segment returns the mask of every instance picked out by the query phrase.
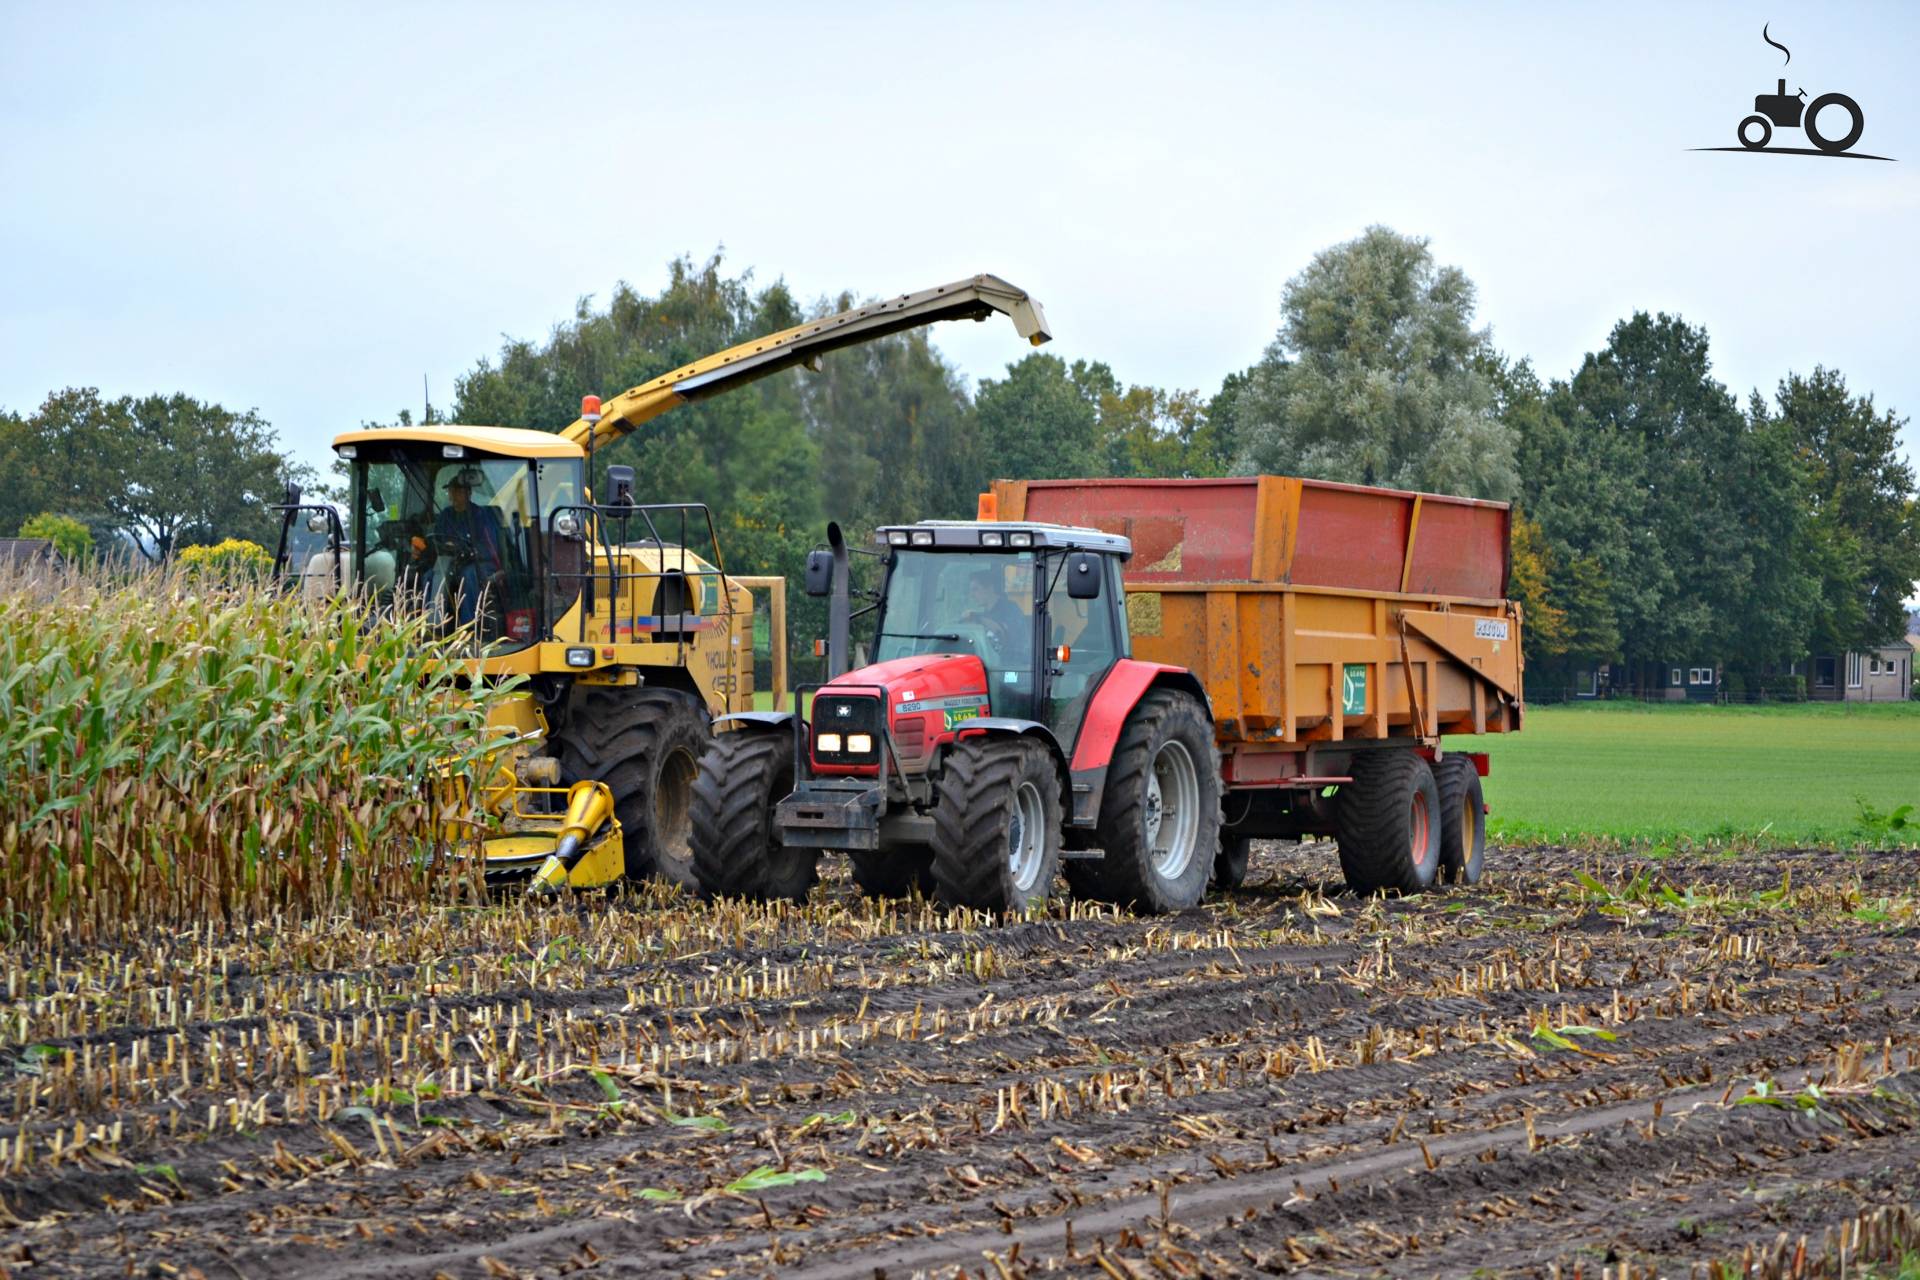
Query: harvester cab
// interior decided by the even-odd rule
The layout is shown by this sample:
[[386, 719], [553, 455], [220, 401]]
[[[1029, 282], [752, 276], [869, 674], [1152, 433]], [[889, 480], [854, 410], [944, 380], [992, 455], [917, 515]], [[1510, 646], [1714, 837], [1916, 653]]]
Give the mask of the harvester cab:
[[703, 761], [694, 807], [694, 875], [706, 892], [802, 898], [813, 882], [819, 852], [845, 852], [862, 889], [886, 895], [917, 885], [951, 903], [989, 910], [1016, 910], [1046, 898], [1062, 859], [1076, 892], [1167, 909], [1194, 904], [1203, 895], [1218, 839], [1220, 796], [1213, 730], [1204, 693], [1188, 672], [1131, 659], [1120, 569], [1133, 552], [1128, 538], [1096, 529], [992, 518], [886, 526], [876, 532], [884, 573], [872, 612], [873, 663], [847, 672], [848, 557], [835, 529], [808, 586], [830, 592], [829, 682], [796, 690], [794, 711], [728, 717]]
[[708, 743], [710, 719], [754, 706], [752, 589], [767, 590], [776, 699], [784, 682], [784, 580], [727, 576], [710, 512], [702, 503], [640, 503], [631, 467], [596, 464], [596, 454], [665, 412], [807, 363], [831, 351], [936, 322], [1005, 314], [1035, 346], [1049, 338], [1039, 302], [995, 276], [983, 275], [855, 308], [733, 346], [606, 399], [584, 396], [580, 417], [560, 432], [439, 424], [345, 433], [333, 443], [350, 476], [346, 515], [287, 496], [277, 572], [311, 590], [348, 589], [375, 609], [423, 617], [431, 630], [465, 639], [464, 673], [476, 683], [522, 677], [522, 691], [491, 701], [488, 727], [497, 742], [473, 794], [488, 883], [586, 887], [651, 876], [689, 883], [690, 808], [697, 761]]

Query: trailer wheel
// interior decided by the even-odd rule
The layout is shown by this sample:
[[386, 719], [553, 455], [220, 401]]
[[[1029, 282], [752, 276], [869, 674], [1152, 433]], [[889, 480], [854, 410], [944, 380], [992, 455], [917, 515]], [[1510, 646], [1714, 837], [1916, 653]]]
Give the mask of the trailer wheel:
[[1435, 770], [1441, 825], [1439, 878], [1442, 883], [1475, 884], [1481, 878], [1485, 848], [1485, 810], [1481, 780], [1471, 761], [1463, 755], [1444, 756]]
[[1432, 769], [1408, 747], [1357, 753], [1351, 766], [1353, 781], [1342, 786], [1338, 798], [1337, 835], [1340, 863], [1350, 888], [1361, 894], [1387, 889], [1410, 894], [1426, 890], [1436, 882], [1441, 849], [1441, 813], [1438, 788]]
[[1158, 688], [1141, 697], [1116, 745], [1105, 788], [1097, 830], [1104, 857], [1080, 874], [1073, 881], [1076, 892], [1125, 905], [1153, 914], [1181, 910], [1200, 903], [1217, 857], [1221, 811], [1220, 773], [1212, 723], [1199, 703], [1188, 694]]
[[1244, 884], [1250, 860], [1251, 837], [1223, 836], [1214, 863], [1212, 881], [1215, 886], [1223, 890], [1237, 889]]
[[930, 875], [939, 898], [945, 903], [998, 912], [1015, 912], [1047, 900], [1058, 867], [1061, 838], [1061, 808], [1058, 776], [1048, 749], [1037, 740], [978, 736], [957, 742], [948, 754], [936, 788], [935, 828]]
[[869, 897], [888, 898], [906, 897], [916, 888], [930, 897], [935, 890], [931, 872], [933, 850], [928, 846], [908, 846], [876, 851], [849, 851], [852, 877], [862, 892]]
[[643, 689], [630, 691], [588, 690], [572, 705], [564, 726], [552, 736], [552, 751], [560, 760], [564, 783], [591, 779], [605, 783], [613, 794], [625, 852], [625, 876], [634, 882], [652, 876], [690, 888], [695, 885], [690, 862], [691, 802], [698, 762], [711, 739], [705, 709], [690, 696], [669, 690]]
[[782, 846], [772, 821], [774, 807], [792, 791], [794, 767], [792, 736], [783, 732], [732, 731], [717, 735], [701, 760], [692, 802], [692, 872], [704, 897], [735, 896], [764, 901], [780, 899], [803, 903], [817, 878], [818, 850]]

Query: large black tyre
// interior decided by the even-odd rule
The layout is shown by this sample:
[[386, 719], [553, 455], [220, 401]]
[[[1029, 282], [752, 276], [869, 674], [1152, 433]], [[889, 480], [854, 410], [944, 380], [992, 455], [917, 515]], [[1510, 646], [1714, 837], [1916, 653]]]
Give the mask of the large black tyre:
[[[1847, 95], [1839, 93], [1828, 93], [1813, 100], [1806, 108], [1803, 118], [1803, 130], [1817, 149], [1829, 153], [1843, 153], [1859, 140], [1864, 128], [1864, 116], [1857, 103]], [[1849, 127], [1846, 133], [1836, 139], [1819, 134], [1817, 122], [1820, 111], [1829, 106], [1838, 106], [1849, 114]]]
[[1201, 902], [1220, 846], [1221, 805], [1220, 771], [1212, 724], [1203, 706], [1188, 693], [1158, 688], [1143, 696], [1126, 723], [1110, 761], [1096, 833], [1104, 857], [1096, 862], [1070, 862], [1076, 870], [1070, 882], [1076, 894], [1156, 913], [1182, 910]]
[[1471, 760], [1461, 754], [1445, 755], [1435, 768], [1441, 823], [1441, 845], [1439, 859], [1439, 880], [1443, 883], [1475, 884], [1481, 879], [1485, 849], [1485, 809], [1481, 780]]
[[1354, 780], [1340, 787], [1337, 810], [1337, 839], [1341, 866], [1350, 888], [1362, 894], [1387, 889], [1409, 894], [1432, 888], [1438, 873], [1441, 829], [1439, 795], [1433, 771], [1411, 748], [1390, 748], [1358, 753], [1349, 769]]
[[848, 851], [852, 877], [862, 893], [870, 897], [893, 898], [906, 897], [916, 888], [929, 896], [935, 891], [931, 871], [933, 855], [931, 847], [914, 846], [872, 851]]
[[947, 904], [1005, 913], [1017, 912], [1047, 900], [1058, 868], [1062, 826], [1059, 778], [1050, 752], [1040, 741], [987, 735], [959, 741], [948, 753], [936, 785], [935, 828], [930, 873], [938, 898]]
[[1213, 864], [1212, 883], [1218, 888], [1224, 890], [1237, 889], [1244, 884], [1250, 860], [1252, 837], [1223, 836]]
[[716, 734], [700, 762], [692, 800], [691, 870], [698, 889], [706, 897], [732, 896], [764, 901], [780, 899], [803, 903], [817, 879], [818, 850], [784, 847], [773, 824], [773, 809], [793, 791], [794, 749], [790, 733], [738, 730]]
[[706, 709], [690, 695], [663, 689], [578, 689], [562, 727], [552, 735], [551, 752], [560, 759], [563, 784], [589, 779], [606, 783], [615, 798], [615, 816], [621, 825], [627, 878], [636, 881], [654, 877], [689, 887], [693, 884], [689, 860], [690, 802], [699, 759], [711, 737]]

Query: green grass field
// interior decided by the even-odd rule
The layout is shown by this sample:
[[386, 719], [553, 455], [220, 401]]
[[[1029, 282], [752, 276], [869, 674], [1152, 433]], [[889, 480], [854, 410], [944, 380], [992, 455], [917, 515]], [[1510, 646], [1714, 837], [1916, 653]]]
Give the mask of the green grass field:
[[[1920, 838], [1920, 703], [1866, 705], [1670, 706], [1614, 703], [1530, 709], [1521, 735], [1486, 738], [1493, 764], [1485, 785], [1491, 832], [1510, 838], [1576, 839], [1584, 835], [1650, 842], [1745, 838], [1801, 842], [1911, 844]], [[1863, 824], [1863, 804], [1883, 814], [1913, 804], [1904, 830]]]

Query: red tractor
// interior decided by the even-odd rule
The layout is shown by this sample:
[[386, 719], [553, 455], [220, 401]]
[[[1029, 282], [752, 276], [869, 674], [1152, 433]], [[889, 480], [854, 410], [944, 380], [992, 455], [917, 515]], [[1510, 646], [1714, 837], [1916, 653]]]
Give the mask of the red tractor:
[[831, 597], [827, 684], [814, 686], [810, 719], [789, 711], [724, 716], [701, 764], [692, 805], [694, 875], [705, 894], [803, 900], [813, 883], [821, 851], [845, 851], [863, 891], [892, 896], [918, 886], [948, 903], [1004, 913], [1044, 901], [1062, 870], [1073, 893], [1162, 912], [1193, 906], [1205, 892], [1220, 846], [1222, 775], [1207, 693], [1188, 669], [1132, 658], [1121, 573], [1132, 543], [1118, 534], [1051, 523], [985, 520], [887, 526], [876, 531], [886, 567], [872, 612], [875, 662], [846, 672], [850, 610], [849, 554], [837, 528], [808, 562], [807, 592]]

